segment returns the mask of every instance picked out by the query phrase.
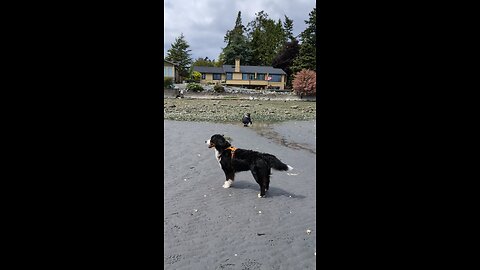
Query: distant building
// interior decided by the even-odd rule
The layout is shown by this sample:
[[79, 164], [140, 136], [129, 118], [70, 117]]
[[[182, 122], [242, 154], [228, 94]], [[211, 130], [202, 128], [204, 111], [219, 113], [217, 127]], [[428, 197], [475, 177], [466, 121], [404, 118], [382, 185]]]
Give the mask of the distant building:
[[220, 67], [193, 66], [193, 70], [202, 73], [201, 83], [219, 83], [224, 85], [241, 87], [252, 88], [260, 88], [264, 89], [268, 87], [284, 90], [286, 82], [286, 74], [282, 69], [274, 68], [271, 66], [241, 66], [239, 58], [235, 60], [235, 65], [224, 65]]
[[164, 61], [164, 78], [172, 78], [172, 81], [175, 83], [179, 83], [180, 81], [180, 77], [178, 69], [178, 64], [165, 60]]

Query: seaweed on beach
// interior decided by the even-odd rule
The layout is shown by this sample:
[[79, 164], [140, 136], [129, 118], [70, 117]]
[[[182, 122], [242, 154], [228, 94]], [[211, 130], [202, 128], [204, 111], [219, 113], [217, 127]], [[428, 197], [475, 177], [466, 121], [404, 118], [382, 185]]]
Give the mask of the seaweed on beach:
[[244, 113], [251, 113], [253, 123], [258, 122], [280, 122], [292, 120], [311, 120], [316, 119], [316, 102], [276, 100], [236, 100], [226, 99], [222, 100], [200, 99], [164, 99], [164, 119], [172, 120], [234, 123], [240, 121]]

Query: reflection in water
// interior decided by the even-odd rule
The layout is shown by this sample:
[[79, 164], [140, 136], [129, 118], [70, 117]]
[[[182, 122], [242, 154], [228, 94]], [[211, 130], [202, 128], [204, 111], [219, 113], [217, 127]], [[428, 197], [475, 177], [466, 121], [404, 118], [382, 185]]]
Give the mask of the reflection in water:
[[305, 150], [311, 153], [316, 154], [316, 151], [315, 151], [310, 147], [308, 145], [294, 142], [289, 142], [278, 133], [272, 127], [273, 123], [264, 123], [266, 122], [258, 123], [258, 122], [253, 125], [249, 127], [256, 131], [259, 135], [271, 140], [281, 145], [294, 149], [298, 149]]

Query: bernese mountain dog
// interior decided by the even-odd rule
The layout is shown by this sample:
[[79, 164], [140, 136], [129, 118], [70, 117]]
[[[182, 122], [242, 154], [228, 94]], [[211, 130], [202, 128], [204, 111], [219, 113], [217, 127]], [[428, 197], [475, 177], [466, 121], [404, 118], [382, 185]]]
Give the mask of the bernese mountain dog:
[[209, 140], [205, 141], [209, 148], [215, 148], [215, 156], [225, 174], [226, 180], [223, 186], [225, 188], [232, 186], [236, 172], [245, 171], [250, 170], [255, 180], [260, 187], [260, 191], [258, 198], [265, 197], [266, 192], [269, 188], [271, 169], [282, 171], [292, 170], [292, 167], [280, 161], [278, 158], [271, 154], [238, 148], [233, 147], [225, 138], [223, 135], [215, 134]]

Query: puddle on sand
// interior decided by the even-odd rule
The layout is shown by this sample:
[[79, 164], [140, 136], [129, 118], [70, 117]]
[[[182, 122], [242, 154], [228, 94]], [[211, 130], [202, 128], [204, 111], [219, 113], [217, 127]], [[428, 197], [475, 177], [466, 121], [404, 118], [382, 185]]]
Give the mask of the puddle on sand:
[[254, 130], [261, 136], [271, 140], [281, 145], [285, 146], [289, 148], [300, 150], [305, 150], [311, 153], [316, 154], [316, 151], [315, 151], [309, 146], [305, 144], [297, 143], [288, 141], [284, 138], [272, 128], [273, 123], [258, 123], [258, 122], [248, 128], [250, 128]]

